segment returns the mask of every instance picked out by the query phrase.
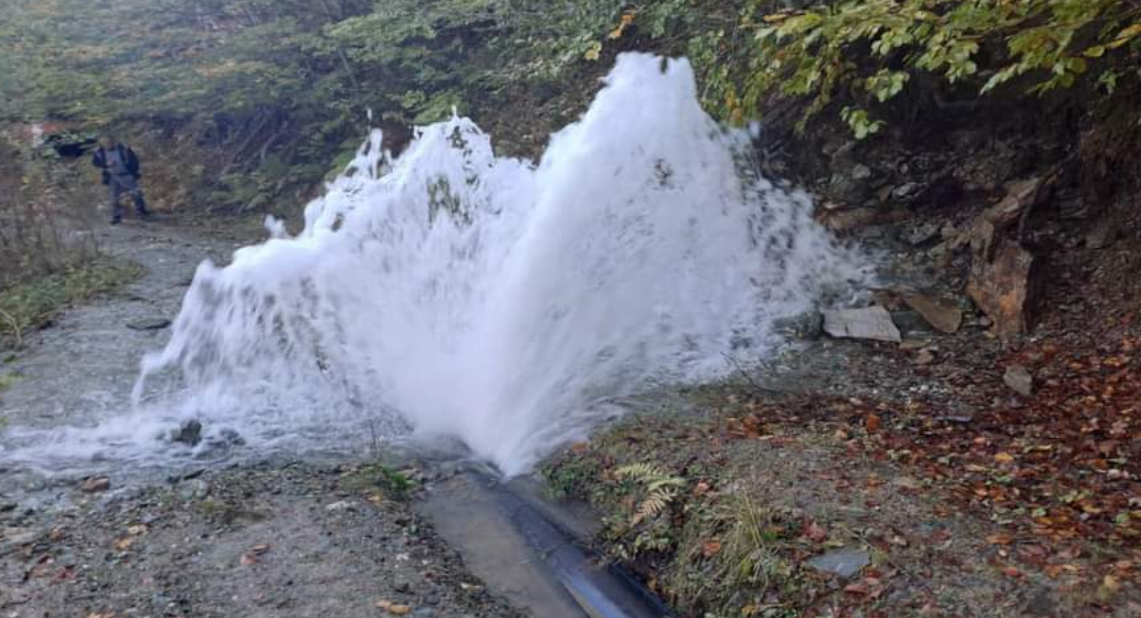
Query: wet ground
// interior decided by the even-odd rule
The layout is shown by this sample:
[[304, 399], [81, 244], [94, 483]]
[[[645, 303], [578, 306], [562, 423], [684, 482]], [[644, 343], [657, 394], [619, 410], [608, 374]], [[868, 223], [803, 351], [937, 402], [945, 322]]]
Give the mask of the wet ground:
[[[25, 349], [0, 368], [10, 386], [0, 396], [0, 411], [9, 429], [47, 430], [65, 426], [88, 427], [129, 412], [132, 388], [139, 372], [139, 361], [145, 353], [161, 348], [169, 336], [169, 329], [161, 326], [174, 318], [199, 263], [208, 258], [225, 263], [237, 243], [202, 238], [161, 223], [144, 225], [131, 222], [121, 226], [102, 228], [98, 238], [109, 254], [132, 260], [145, 267], [145, 274], [124, 291], [63, 313], [52, 326], [28, 338]], [[8, 467], [0, 477], [0, 494], [14, 496], [30, 490], [42, 500], [53, 482], [26, 468], [6, 463], [0, 450], [0, 468]], [[9, 434], [0, 445], [11, 448], [15, 439]]]
[[[407, 501], [437, 473], [413, 468], [392, 474], [408, 484], [393, 496], [391, 489], [361, 476], [366, 463], [359, 453], [345, 453], [334, 464], [277, 456], [271, 461], [184, 466], [161, 473], [94, 459], [84, 468], [46, 474], [29, 464], [0, 457], [0, 615], [13, 618], [37, 616], [119, 617], [124, 616], [371, 616], [510, 617], [523, 615], [486, 587]], [[89, 427], [126, 413], [142, 354], [162, 347], [197, 265], [206, 257], [223, 264], [242, 239], [222, 240], [212, 231], [209, 238], [161, 222], [144, 225], [132, 223], [98, 232], [109, 253], [142, 263], [147, 273], [122, 292], [64, 313], [53, 326], [29, 338], [28, 346], [0, 369], [13, 380], [0, 399], [0, 410], [9, 423], [2, 444], [10, 450], [23, 432], [68, 426]], [[517, 597], [534, 593], [509, 577], [499, 582]], [[527, 604], [537, 616], [574, 615], [548, 612], [541, 595]]]

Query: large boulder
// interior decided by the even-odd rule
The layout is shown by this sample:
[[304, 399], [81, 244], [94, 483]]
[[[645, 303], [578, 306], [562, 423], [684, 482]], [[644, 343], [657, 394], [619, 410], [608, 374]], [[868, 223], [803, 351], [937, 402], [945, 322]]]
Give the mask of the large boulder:
[[993, 320], [995, 334], [1005, 341], [1011, 340], [1027, 333], [1033, 325], [1041, 295], [1040, 261], [1012, 240], [1002, 240], [995, 251], [993, 260], [987, 260], [984, 255], [976, 255], [968, 281], [967, 292], [980, 310]]

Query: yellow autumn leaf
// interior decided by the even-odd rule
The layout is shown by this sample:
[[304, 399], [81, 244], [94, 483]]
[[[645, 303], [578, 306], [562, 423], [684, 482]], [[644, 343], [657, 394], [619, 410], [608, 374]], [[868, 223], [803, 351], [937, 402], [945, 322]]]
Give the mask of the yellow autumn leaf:
[[601, 43], [596, 42], [584, 53], [584, 58], [589, 61], [598, 61], [601, 56], [602, 47]]
[[1011, 463], [1016, 459], [1008, 453], [1000, 452], [993, 457], [995, 461], [1001, 464], [1006, 464]]
[[1107, 46], [1111, 49], [1117, 49], [1127, 44], [1139, 35], [1141, 35], [1141, 21], [1126, 28], [1119, 33], [1114, 41]]

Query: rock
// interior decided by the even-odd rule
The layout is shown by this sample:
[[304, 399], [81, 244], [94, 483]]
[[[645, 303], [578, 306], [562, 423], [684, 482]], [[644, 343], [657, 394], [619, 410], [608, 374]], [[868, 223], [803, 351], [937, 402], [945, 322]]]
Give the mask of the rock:
[[848, 579], [858, 574], [862, 569], [870, 564], [870, 557], [867, 552], [859, 550], [845, 548], [829, 552], [811, 559], [807, 562], [808, 566], [822, 572], [833, 574], [844, 579]]
[[1055, 616], [1057, 611], [1057, 603], [1055, 600], [1050, 588], [1044, 586], [1038, 588], [1031, 596], [1024, 609], [1024, 613], [1035, 616]]
[[893, 200], [906, 201], [914, 199], [920, 195], [924, 189], [923, 185], [913, 182], [908, 182], [893, 189], [890, 196]]
[[902, 343], [901, 333], [892, 321], [891, 315], [882, 306], [874, 306], [869, 308], [828, 311], [824, 313], [824, 330], [828, 335], [838, 338], [847, 338]]
[[110, 489], [110, 480], [106, 477], [90, 477], [84, 481], [81, 487], [82, 491], [86, 493], [96, 493], [106, 491]]
[[929, 349], [922, 350], [916, 355], [915, 362], [918, 365], [924, 366], [932, 364], [937, 359], [933, 351]]
[[0, 502], [0, 513], [14, 512], [18, 508], [18, 504], [14, 502]]
[[941, 226], [933, 222], [932, 223], [922, 224], [910, 229], [904, 236], [904, 240], [909, 244], [916, 247], [923, 245], [940, 237], [941, 233]]
[[1004, 340], [1009, 340], [1028, 332], [1032, 325], [1041, 294], [1038, 261], [1028, 252], [1012, 241], [1005, 241], [996, 253], [992, 263], [977, 255], [968, 280], [967, 292], [979, 309], [994, 321], [995, 335]]
[[823, 335], [824, 315], [817, 311], [809, 311], [797, 315], [776, 319], [773, 323], [773, 331], [790, 338], [805, 340], [817, 340]]
[[1089, 232], [1086, 237], [1086, 244], [1088, 248], [1096, 250], [1104, 249], [1112, 245], [1117, 239], [1119, 232], [1118, 224], [1110, 218], [1106, 217], [1097, 223]]
[[921, 337], [931, 334], [933, 330], [927, 320], [922, 315], [915, 311], [908, 309], [889, 312], [893, 322], [900, 331], [905, 335], [912, 337]]
[[236, 431], [229, 428], [224, 428], [215, 435], [211, 436], [205, 437], [204, 442], [196, 454], [195, 458], [201, 460], [207, 460], [223, 456], [234, 448], [245, 445], [245, 439]]
[[325, 510], [331, 512], [351, 512], [357, 510], [354, 504], [348, 501], [339, 501], [325, 506]]
[[1006, 197], [996, 205], [983, 212], [967, 230], [963, 232], [955, 243], [956, 246], [969, 245], [974, 253], [976, 261], [982, 259], [988, 262], [994, 261], [997, 249], [1002, 243], [999, 234], [1022, 222], [1033, 210], [1048, 200], [1053, 194], [1055, 179], [1051, 178], [1038, 178], [1014, 183], [1008, 186]]
[[957, 305], [943, 300], [919, 294], [903, 294], [902, 298], [905, 304], [922, 316], [926, 322], [939, 331], [948, 334], [953, 334], [961, 328], [963, 321], [963, 312]]
[[211, 490], [210, 485], [205, 481], [201, 479], [193, 479], [180, 485], [179, 490], [179, 497], [185, 501], [198, 501], [203, 500], [208, 497]]
[[203, 426], [198, 420], [193, 419], [181, 422], [179, 429], [171, 433], [171, 442], [181, 443], [190, 446], [197, 446], [202, 440], [202, 432]]
[[834, 174], [829, 181], [826, 190], [830, 198], [850, 204], [858, 204], [864, 202], [871, 194], [871, 188], [868, 182], [871, 176], [871, 170], [863, 165], [855, 165], [848, 174], [838, 173]]
[[166, 329], [172, 325], [171, 320], [163, 318], [148, 318], [127, 323], [127, 328], [138, 331], [153, 331]]
[[1010, 388], [1025, 397], [1029, 397], [1033, 394], [1034, 388], [1034, 380], [1033, 376], [1026, 367], [1019, 365], [1012, 365], [1007, 368], [1003, 379], [1005, 384]]
[[219, 434], [220, 439], [231, 445], [240, 446], [245, 444], [245, 440], [242, 437], [239, 432], [231, 428], [223, 428]]

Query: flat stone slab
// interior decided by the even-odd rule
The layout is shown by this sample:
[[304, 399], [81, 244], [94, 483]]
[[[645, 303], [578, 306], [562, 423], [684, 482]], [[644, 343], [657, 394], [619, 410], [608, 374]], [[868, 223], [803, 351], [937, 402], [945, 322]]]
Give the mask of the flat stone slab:
[[870, 556], [866, 551], [845, 548], [826, 553], [811, 559], [806, 563], [811, 567], [819, 571], [836, 575], [844, 579], [848, 579], [858, 574], [862, 569], [870, 564]]
[[833, 337], [901, 343], [902, 339], [901, 333], [894, 323], [890, 314], [884, 307], [877, 306], [858, 309], [849, 309], [824, 312], [824, 329], [826, 333]]

